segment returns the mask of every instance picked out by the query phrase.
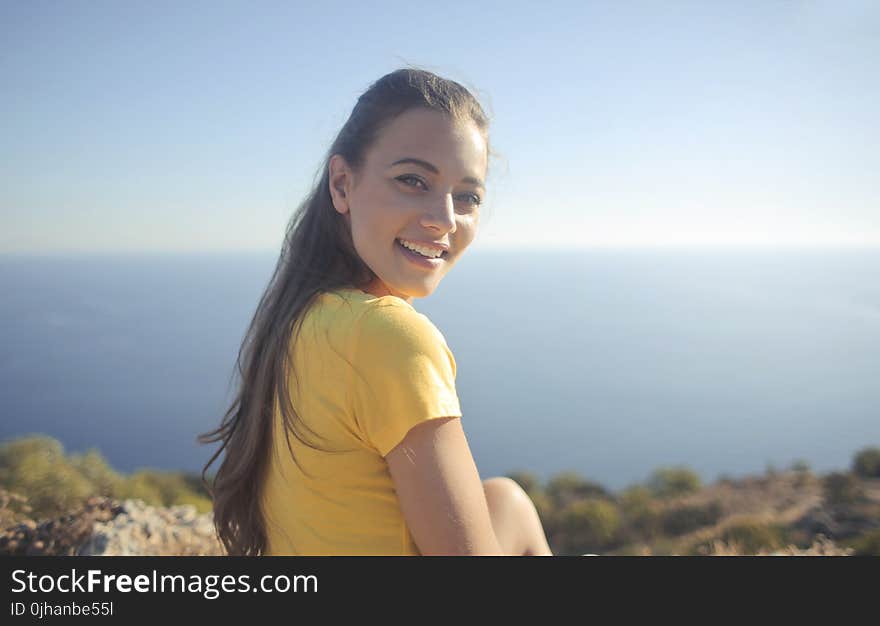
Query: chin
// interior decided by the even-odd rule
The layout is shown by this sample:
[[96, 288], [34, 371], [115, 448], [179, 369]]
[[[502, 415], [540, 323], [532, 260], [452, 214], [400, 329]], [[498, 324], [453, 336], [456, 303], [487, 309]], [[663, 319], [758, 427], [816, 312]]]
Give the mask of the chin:
[[401, 291], [412, 298], [424, 298], [430, 296], [435, 291], [437, 284], [433, 284], [431, 285], [413, 285]]

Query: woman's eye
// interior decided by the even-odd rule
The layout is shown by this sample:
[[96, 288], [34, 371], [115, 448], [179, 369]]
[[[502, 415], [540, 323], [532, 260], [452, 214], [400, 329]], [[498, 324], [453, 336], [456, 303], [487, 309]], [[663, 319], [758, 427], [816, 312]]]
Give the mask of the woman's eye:
[[478, 195], [474, 194], [463, 194], [462, 198], [463, 197], [469, 200], [469, 203], [474, 206], [479, 206], [482, 201]]
[[[423, 188], [426, 188], [424, 181], [417, 177], [409, 175], [404, 175], [396, 178], [408, 186], [415, 186], [418, 184], [421, 184]], [[414, 181], [417, 184], [414, 184], [406, 181]]]
[[[421, 188], [427, 190], [427, 185], [421, 178], [411, 175], [403, 175], [396, 178], [407, 186], [414, 187], [421, 186]], [[477, 207], [482, 203], [482, 199], [476, 194], [468, 193], [466, 194], [462, 194], [458, 197], [466, 200], [471, 207]]]

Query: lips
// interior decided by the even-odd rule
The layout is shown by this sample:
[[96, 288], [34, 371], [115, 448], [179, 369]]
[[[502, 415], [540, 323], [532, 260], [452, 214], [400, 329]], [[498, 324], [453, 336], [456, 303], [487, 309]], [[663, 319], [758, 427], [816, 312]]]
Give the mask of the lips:
[[[425, 243], [409, 239], [397, 238], [396, 243], [406, 250], [407, 250], [428, 259], [442, 259], [448, 256], [448, 246], [445, 244], [430, 243]], [[435, 252], [440, 251], [440, 255], [432, 256], [422, 254], [422, 250]], [[408, 245], [403, 245], [404, 240]]]
[[436, 269], [447, 262], [444, 260], [445, 253], [439, 257], [426, 257], [418, 252], [409, 249], [404, 246], [398, 241], [395, 242], [402, 254], [412, 263], [426, 269]]

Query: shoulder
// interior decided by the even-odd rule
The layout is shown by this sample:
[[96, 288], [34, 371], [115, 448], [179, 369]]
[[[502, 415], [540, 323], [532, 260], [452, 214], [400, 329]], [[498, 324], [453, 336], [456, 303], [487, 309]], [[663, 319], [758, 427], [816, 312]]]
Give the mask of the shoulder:
[[417, 311], [407, 302], [394, 296], [374, 296], [355, 289], [339, 289], [341, 290], [321, 292], [317, 295], [308, 313], [326, 316], [335, 322], [355, 325], [368, 326], [376, 330], [388, 330], [410, 328], [437, 329], [427, 316]]
[[358, 318], [356, 333], [356, 342], [361, 346], [383, 346], [387, 349], [393, 348], [423, 351], [431, 351], [448, 349], [444, 336], [431, 320], [426, 315], [415, 310], [408, 304], [394, 297], [382, 297], [367, 302]]
[[341, 290], [337, 292], [326, 292], [322, 294], [316, 315], [320, 320], [317, 324], [337, 337], [348, 346], [347, 351], [354, 361], [367, 361], [373, 365], [378, 361], [394, 361], [417, 355], [427, 356], [434, 359], [453, 360], [445, 337], [428, 316], [418, 311], [407, 302], [394, 296], [373, 296], [357, 290]]

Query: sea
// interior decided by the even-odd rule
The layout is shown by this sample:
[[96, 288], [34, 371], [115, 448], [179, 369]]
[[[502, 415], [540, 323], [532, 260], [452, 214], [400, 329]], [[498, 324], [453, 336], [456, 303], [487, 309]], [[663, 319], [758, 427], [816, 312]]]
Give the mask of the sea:
[[[463, 412], [462, 423], [482, 478], [525, 471], [542, 481], [569, 470], [615, 490], [646, 480], [657, 467], [687, 466], [707, 481], [784, 469], [803, 460], [817, 473], [848, 468], [858, 449], [880, 445], [880, 248], [611, 248], [587, 250], [473, 250], [460, 260], [430, 297], [412, 301], [441, 330], [457, 362], [457, 388]], [[59, 439], [68, 453], [98, 449], [115, 469], [126, 472], [147, 468], [199, 472], [216, 448], [196, 442], [197, 435], [218, 426], [235, 393], [235, 363], [245, 332], [277, 261], [277, 252], [172, 254], [0, 255], [0, 440], [40, 433]]]

